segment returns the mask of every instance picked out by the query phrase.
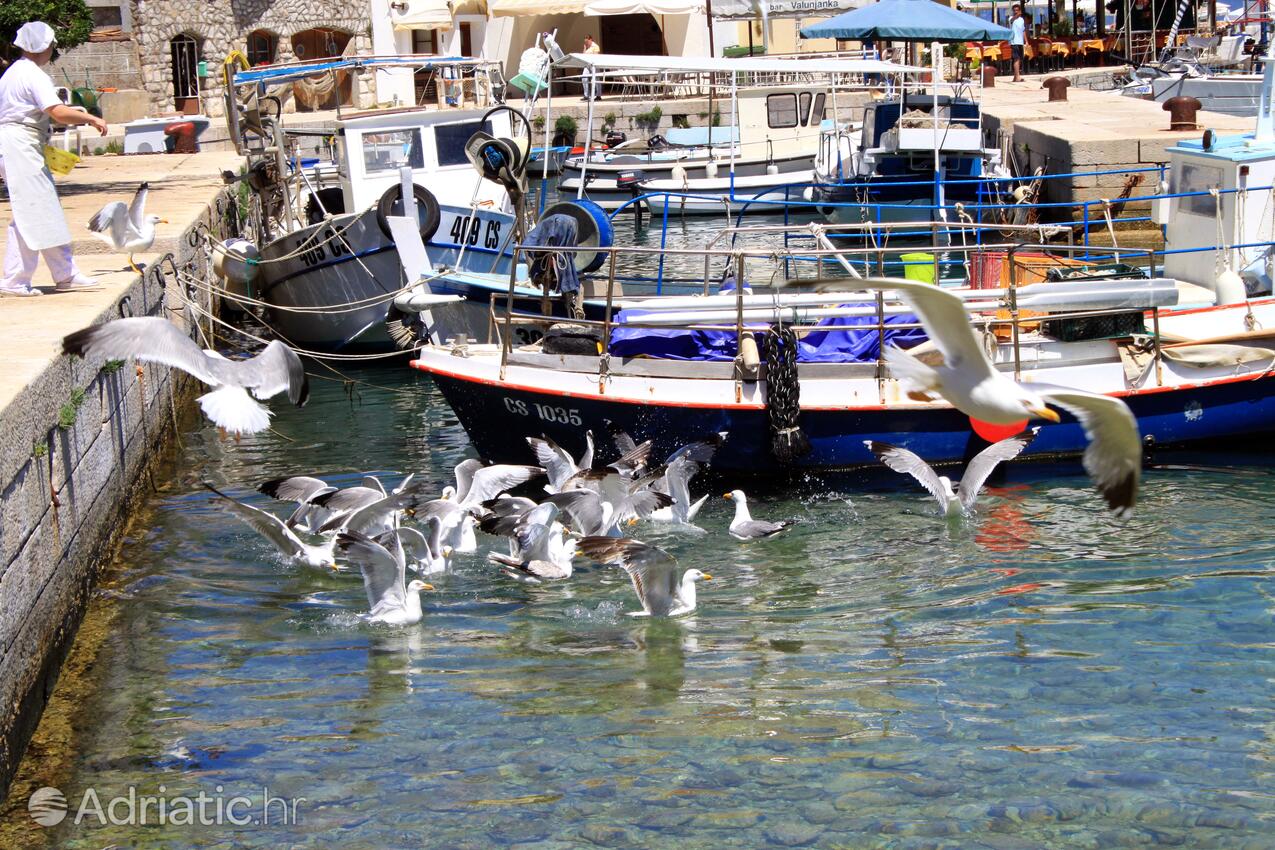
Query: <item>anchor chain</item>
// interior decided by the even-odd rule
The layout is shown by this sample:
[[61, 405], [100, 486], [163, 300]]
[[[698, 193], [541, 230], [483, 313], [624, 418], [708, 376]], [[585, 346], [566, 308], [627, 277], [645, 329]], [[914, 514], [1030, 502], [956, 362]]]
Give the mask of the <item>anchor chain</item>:
[[800, 390], [797, 367], [797, 335], [791, 328], [773, 328], [764, 335], [762, 342], [766, 368], [767, 410], [771, 452], [774, 458], [781, 463], [788, 464], [811, 451], [809, 440], [799, 426], [800, 408]]

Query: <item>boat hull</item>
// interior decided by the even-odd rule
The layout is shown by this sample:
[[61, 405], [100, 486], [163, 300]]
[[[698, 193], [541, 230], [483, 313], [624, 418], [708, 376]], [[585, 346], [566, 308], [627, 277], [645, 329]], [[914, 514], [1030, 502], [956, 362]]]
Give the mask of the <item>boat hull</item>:
[[[279, 237], [261, 250], [260, 287], [255, 296], [267, 304], [265, 320], [276, 333], [300, 350], [325, 353], [383, 353], [397, 350], [384, 327], [394, 296], [403, 286], [403, 273], [393, 240], [380, 229], [375, 209], [338, 217]], [[477, 210], [477, 227], [473, 226], [470, 208], [440, 206], [440, 225], [425, 247], [433, 264], [508, 274], [513, 218], [502, 212], [484, 209]]]
[[[686, 393], [676, 400], [654, 388], [647, 399], [555, 390], [520, 381], [516, 375], [505, 381], [439, 359], [437, 353], [425, 352], [413, 366], [431, 374], [481, 456], [494, 461], [525, 462], [529, 457], [525, 437], [547, 434], [574, 452], [580, 450], [585, 429], [601, 434], [611, 421], [639, 439], [652, 439], [657, 457], [685, 443], [724, 430], [731, 434], [713, 460], [714, 469], [744, 474], [849, 469], [876, 463], [862, 441], [877, 440], [905, 446], [933, 463], [961, 463], [985, 444], [974, 435], [969, 417], [946, 405], [891, 404], [803, 407], [799, 425], [809, 439], [812, 452], [788, 465], [776, 461], [770, 451], [767, 410], [758, 403], [726, 404], [693, 401]], [[1275, 427], [1275, 378], [1261, 374], [1208, 380], [1189, 385], [1120, 393], [1138, 419], [1141, 436], [1150, 446], [1179, 447], [1271, 432]], [[1067, 413], [1060, 424], [1045, 424], [1026, 455], [1045, 458], [1078, 456], [1088, 444], [1082, 428]]]

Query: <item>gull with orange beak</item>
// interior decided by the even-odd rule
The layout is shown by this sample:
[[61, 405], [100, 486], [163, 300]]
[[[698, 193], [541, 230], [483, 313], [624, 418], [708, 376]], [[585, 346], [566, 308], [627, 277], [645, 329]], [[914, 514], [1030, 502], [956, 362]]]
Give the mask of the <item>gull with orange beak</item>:
[[697, 603], [696, 582], [703, 580], [712, 580], [712, 576], [697, 569], [681, 570], [677, 560], [659, 548], [633, 539], [595, 536], [582, 538], [577, 545], [579, 552], [598, 562], [618, 564], [628, 574], [642, 607], [641, 611], [629, 612], [629, 616], [680, 616], [694, 611]]
[[775, 536], [795, 524], [795, 520], [788, 519], [775, 522], [754, 519], [750, 514], [745, 493], [738, 489], [724, 494], [724, 498], [735, 502], [735, 514], [729, 527], [729, 533], [737, 539], [747, 541]]
[[1061, 408], [1078, 420], [1090, 442], [1081, 461], [1111, 510], [1118, 516], [1128, 516], [1136, 500], [1141, 461], [1141, 445], [1136, 418], [1121, 399], [1076, 389], [1032, 382], [1021, 384], [996, 369], [976, 338], [961, 297], [932, 284], [899, 279], [859, 280], [854, 285], [865, 289], [897, 292], [919, 316], [924, 328], [942, 354], [945, 362], [936, 368], [897, 348], [888, 348], [884, 355], [894, 377], [899, 380], [908, 396], [914, 399], [940, 397], [972, 418], [999, 425], [1021, 422], [1026, 416], [1058, 423], [1061, 417], [1049, 405]]

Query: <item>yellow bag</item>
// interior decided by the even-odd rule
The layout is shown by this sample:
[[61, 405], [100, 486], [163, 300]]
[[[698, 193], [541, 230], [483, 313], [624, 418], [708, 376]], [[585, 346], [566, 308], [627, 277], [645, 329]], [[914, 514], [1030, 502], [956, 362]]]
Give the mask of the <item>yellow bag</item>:
[[46, 145], [43, 150], [45, 165], [55, 174], [68, 175], [80, 160], [78, 155], [72, 152]]

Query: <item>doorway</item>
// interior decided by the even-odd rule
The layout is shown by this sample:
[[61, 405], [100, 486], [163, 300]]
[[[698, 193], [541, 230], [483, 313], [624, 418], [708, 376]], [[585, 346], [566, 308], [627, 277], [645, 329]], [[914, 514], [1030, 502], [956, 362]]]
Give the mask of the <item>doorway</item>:
[[[349, 105], [352, 101], [352, 81], [350, 73], [345, 71], [332, 72], [326, 71], [293, 83], [294, 94], [299, 111], [311, 111], [335, 108], [339, 105]], [[351, 34], [338, 30], [326, 28], [315, 28], [298, 32], [291, 37], [293, 52], [298, 60], [308, 62], [342, 56], [351, 39]]]
[[600, 44], [604, 53], [659, 56], [667, 54], [662, 31], [654, 17], [648, 13], [638, 13], [619, 15], [607, 15], [599, 18]]
[[201, 41], [191, 34], [183, 33], [174, 37], [170, 42], [170, 54], [172, 71], [174, 104], [177, 111], [186, 115], [194, 115], [200, 113], [200, 82], [198, 73], [201, 56]]

